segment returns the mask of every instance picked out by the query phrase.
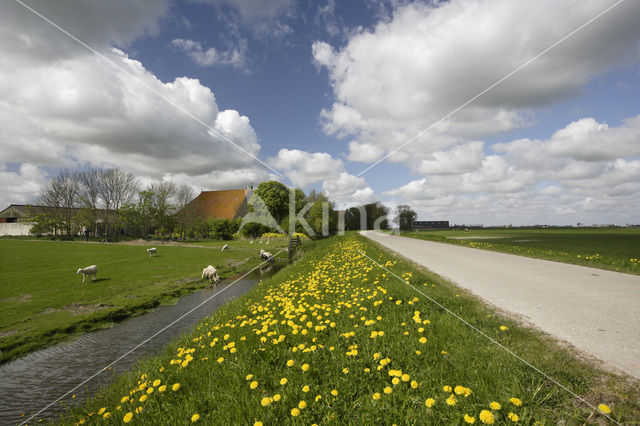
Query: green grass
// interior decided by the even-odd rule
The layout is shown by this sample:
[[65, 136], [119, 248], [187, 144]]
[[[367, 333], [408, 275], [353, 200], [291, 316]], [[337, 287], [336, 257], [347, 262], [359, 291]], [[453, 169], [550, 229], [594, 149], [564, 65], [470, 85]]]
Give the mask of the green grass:
[[[594, 404], [607, 403], [612, 409], [612, 417], [623, 423], [640, 417], [640, 392], [636, 382], [629, 384], [624, 379], [600, 371], [546, 337], [502, 316], [457, 287], [418, 269], [359, 236], [344, 236], [322, 241], [302, 259], [202, 321], [195, 329], [167, 347], [165, 354], [147, 358], [83, 405], [72, 410], [62, 423], [121, 423], [127, 414], [138, 425], [187, 424], [196, 413], [203, 424], [326, 424], [330, 425], [391, 424], [464, 424], [463, 415], [470, 415], [480, 425], [480, 412], [490, 410], [498, 423], [505, 423], [510, 412], [518, 415], [520, 424], [580, 424], [605, 420], [599, 414], [441, 309], [360, 254], [361, 250], [425, 293]], [[409, 376], [394, 386], [390, 373], [396, 371]], [[452, 407], [444, 402], [454, 394], [456, 402]], [[520, 398], [522, 406], [513, 405], [510, 398]], [[499, 402], [501, 409], [490, 409], [491, 402]], [[436, 403], [430, 408], [424, 403], [431, 397]], [[297, 408], [303, 400], [307, 407]]]
[[[429, 231], [403, 232], [402, 236], [460, 245], [464, 246], [513, 254], [616, 271], [633, 274], [640, 274], [640, 228], [583, 228], [581, 229], [490, 229], [463, 231]], [[469, 237], [500, 237], [483, 239]]]
[[[58, 342], [75, 334], [111, 325], [115, 321], [146, 311], [185, 293], [207, 286], [209, 282], [200, 280], [202, 269], [210, 263], [217, 268], [223, 279], [248, 270], [261, 262], [258, 253], [259, 248], [244, 241], [230, 241], [231, 250], [221, 253], [220, 249], [224, 243], [220, 241], [205, 243], [209, 248], [185, 246], [157, 245], [158, 255], [150, 259], [146, 252], [147, 246], [141, 245], [43, 241], [39, 240], [4, 240], [0, 241], [0, 336], [1, 363], [30, 352]], [[81, 275], [76, 275], [77, 268], [98, 264], [97, 280], [93, 283], [89, 278], [83, 285]], [[286, 245], [285, 241], [269, 245], [271, 252]], [[286, 260], [286, 252], [280, 255]]]

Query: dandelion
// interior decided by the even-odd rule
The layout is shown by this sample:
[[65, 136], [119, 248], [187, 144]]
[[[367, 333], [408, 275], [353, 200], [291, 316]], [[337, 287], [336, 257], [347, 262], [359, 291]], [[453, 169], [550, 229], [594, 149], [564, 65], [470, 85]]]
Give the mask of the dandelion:
[[522, 401], [518, 398], [513, 397], [508, 400], [514, 405], [518, 407], [522, 405]]
[[318, 394], [315, 398], [315, 402], [318, 402], [321, 398], [322, 400], [322, 395]]
[[457, 401], [456, 400], [455, 395], [451, 394], [446, 400], [447, 405], [451, 406], [455, 406]]
[[281, 396], [280, 394], [276, 394], [273, 396], [273, 400], [276, 402], [280, 401], [281, 400]]
[[193, 414], [191, 418], [191, 422], [193, 423], [197, 422], [200, 418], [200, 415], [196, 413], [197, 414]]
[[479, 415], [479, 417], [482, 423], [487, 424], [492, 424], [495, 422], [495, 418], [492, 412], [488, 410], [482, 410]]
[[167, 387], [166, 385], [163, 385], [158, 388], [158, 392], [160, 392], [161, 393], [166, 391]]
[[177, 391], [179, 390], [181, 386], [180, 383], [175, 383], [172, 387], [172, 391], [176, 392]]
[[297, 408], [293, 408], [291, 411], [291, 415], [294, 417], [295, 417], [299, 416], [300, 412], [301, 411]]
[[121, 400], [121, 401], [119, 402], [124, 403], [129, 401], [129, 396], [124, 396]]
[[148, 399], [147, 395], [143, 395], [139, 398], [139, 402], [144, 402]]
[[161, 381], [162, 380], [158, 379], [154, 381], [153, 384], [154, 387], [158, 387], [160, 385]]
[[464, 421], [469, 424], [474, 424], [475, 422], [475, 417], [469, 416], [469, 415], [465, 413], [464, 416]]
[[393, 390], [392, 389], [392, 388], [387, 386], [387, 387], [384, 388], [383, 392], [386, 394], [391, 394]]
[[404, 382], [408, 382], [410, 380], [410, 376], [408, 374], [404, 374], [401, 376], [401, 380]]
[[347, 368], [343, 368], [342, 372], [345, 374], [348, 374], [349, 373], [349, 369]]
[[399, 384], [400, 380], [399, 378], [395, 377], [392, 380], [392, 384], [395, 385]]
[[433, 407], [435, 404], [435, 399], [433, 398], [429, 398], [425, 400], [425, 405], [429, 408]]
[[250, 384], [250, 388], [253, 389], [257, 388], [258, 386], [258, 382], [254, 380]]
[[338, 391], [335, 389], [334, 388], [331, 392], [331, 395], [335, 396], [334, 397], [338, 395]]
[[310, 368], [309, 364], [305, 363], [306, 364], [303, 364], [301, 368], [303, 370], [301, 371], [307, 372]]
[[520, 417], [516, 414], [511, 412], [508, 414], [508, 418], [513, 422], [518, 422], [519, 418]]
[[263, 397], [261, 400], [261, 405], [265, 407], [271, 404], [272, 403], [272, 399], [268, 397]]
[[302, 400], [298, 403], [298, 408], [300, 409], [304, 409], [308, 406], [307, 405], [306, 401]]
[[418, 387], [418, 382], [414, 380], [413, 382], [412, 380], [410, 385], [412, 389], [417, 389]]
[[377, 392], [373, 394], [372, 397], [375, 400], [379, 400], [381, 398], [381, 394]]
[[260, 421], [256, 421], [253, 426], [263, 426], [263, 423]]
[[443, 386], [443, 391], [447, 393], [450, 393], [452, 390], [451, 386], [447, 385]]
[[150, 394], [154, 392], [154, 388], [152, 387], [151, 387], [147, 389], [147, 394]]
[[311, 388], [307, 385], [306, 385], [302, 387], [302, 391], [305, 393], [307, 393], [310, 389]]
[[254, 376], [253, 374], [249, 374], [244, 378], [248, 381], [251, 380]]
[[284, 386], [288, 381], [288, 379], [287, 378], [283, 378], [280, 380], [280, 384]]
[[611, 411], [610, 407], [605, 404], [599, 404], [598, 407], [599, 410], [605, 414], [610, 414], [611, 412]]
[[421, 337], [419, 340], [419, 341], [421, 344], [425, 344], [427, 341], [428, 340], [424, 337]]
[[110, 412], [106, 412], [103, 414], [103, 418], [106, 419], [110, 418], [111, 417], [111, 413]]
[[137, 414], [141, 414], [143, 410], [143, 407], [139, 406], [135, 409], [135, 413]]
[[101, 407], [97, 413], [98, 415], [102, 415], [106, 410], [106, 407], [102, 407], [102, 409]]
[[489, 404], [489, 405], [492, 410], [500, 410], [501, 408], [501, 404], [495, 401], [494, 401]]
[[288, 360], [286, 364], [288, 367], [292, 367], [294, 364], [295, 363], [293, 359], [289, 359], [291, 360]]
[[509, 328], [503, 325], [501, 327], [500, 325], [500, 330], [503, 331], [509, 330], [507, 329]]
[[133, 413], [131, 412], [129, 412], [124, 415], [123, 420], [124, 423], [128, 423], [132, 420], [133, 416]]

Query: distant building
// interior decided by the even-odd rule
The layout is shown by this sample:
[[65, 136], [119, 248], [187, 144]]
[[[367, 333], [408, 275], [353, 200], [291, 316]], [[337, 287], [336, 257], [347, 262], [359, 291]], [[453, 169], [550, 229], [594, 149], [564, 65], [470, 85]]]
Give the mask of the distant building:
[[449, 221], [414, 221], [412, 224], [412, 230], [449, 230]]
[[[32, 205], [16, 204], [12, 204], [0, 212], [0, 236], [12, 236], [29, 235], [29, 232], [34, 224], [35, 218], [38, 214], [55, 215], [60, 215], [67, 209], [60, 207], [53, 207]], [[96, 209], [98, 226], [98, 231], [103, 232], [104, 225], [102, 217], [106, 214], [106, 209]], [[74, 215], [83, 209], [80, 208], [71, 208]]]
[[194, 199], [185, 206], [184, 210], [189, 212], [194, 216], [204, 218], [212, 218], [233, 219], [242, 217], [247, 213], [248, 205], [248, 200], [252, 192], [252, 188], [211, 191], [203, 191]]

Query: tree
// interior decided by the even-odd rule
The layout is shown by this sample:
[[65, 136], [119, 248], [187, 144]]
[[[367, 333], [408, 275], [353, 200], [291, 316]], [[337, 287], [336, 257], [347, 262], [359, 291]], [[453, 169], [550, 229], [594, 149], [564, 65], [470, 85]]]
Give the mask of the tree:
[[135, 177], [132, 173], [117, 168], [107, 170], [100, 174], [100, 195], [105, 205], [107, 212], [105, 216], [106, 236], [107, 242], [109, 231], [109, 215], [112, 210], [114, 214], [114, 221], [117, 234], [119, 236], [119, 216], [120, 210], [125, 204], [129, 204], [133, 199], [137, 190], [138, 183]]
[[400, 230], [412, 230], [412, 225], [416, 218], [418, 214], [408, 205], [398, 205], [396, 215], [394, 219], [394, 223], [398, 224]]
[[162, 182], [151, 184], [150, 191], [153, 195], [152, 198], [152, 203], [155, 223], [158, 227], [161, 233], [166, 233], [173, 229], [173, 216], [175, 212], [175, 200], [177, 188], [175, 184], [171, 181], [164, 181]]
[[388, 225], [387, 220], [383, 219], [389, 214], [389, 209], [379, 202], [377, 202], [349, 208], [345, 213], [345, 230], [356, 230], [365, 229], [369, 230], [374, 229], [375, 224], [378, 223], [380, 229], [388, 229]]
[[180, 229], [181, 239], [185, 239], [185, 232], [186, 224], [192, 215], [192, 209], [186, 207], [192, 199], [195, 197], [193, 189], [189, 186], [183, 184], [177, 188], [176, 193], [176, 206], [177, 212], [176, 216], [179, 224], [180, 224]]
[[78, 172], [78, 178], [81, 184], [80, 199], [80, 203], [87, 211], [86, 215], [87, 225], [93, 235], [97, 237], [97, 230], [98, 208], [100, 197], [100, 176], [102, 170], [91, 168]]
[[267, 181], [259, 184], [255, 192], [258, 196], [263, 201], [269, 212], [276, 222], [280, 223], [285, 216], [288, 215], [289, 205], [289, 190], [283, 183], [276, 181]]
[[57, 228], [64, 227], [66, 231], [66, 236], [71, 236], [74, 230], [74, 218], [79, 201], [81, 185], [77, 174], [67, 169], [63, 169], [55, 176], [51, 179], [49, 183], [42, 188], [39, 199], [40, 205], [51, 207], [52, 211], [50, 214], [54, 220], [54, 234]]

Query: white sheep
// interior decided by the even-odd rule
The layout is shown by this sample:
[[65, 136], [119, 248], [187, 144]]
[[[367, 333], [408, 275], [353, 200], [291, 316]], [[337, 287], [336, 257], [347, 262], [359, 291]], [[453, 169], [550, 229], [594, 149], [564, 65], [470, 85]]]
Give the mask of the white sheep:
[[251, 239], [250, 244], [253, 244], [254, 242], [254, 240], [252, 240]]
[[219, 281], [219, 277], [216, 268], [211, 265], [208, 265], [207, 267], [203, 269], [202, 275], [202, 279], [209, 279], [213, 284], [213, 282], [217, 283]]
[[78, 269], [77, 272], [78, 275], [81, 274], [83, 275], [83, 279], [82, 283], [85, 283], [85, 279], [87, 275], [92, 276], [92, 281], [95, 281], [96, 276], [98, 269], [96, 265], [92, 265], [87, 267]]
[[261, 238], [259, 242], [258, 243], [258, 244], [262, 244], [263, 242]]
[[228, 244], [224, 244], [221, 250], [223, 252], [229, 249], [229, 245]]
[[272, 254], [261, 249], [260, 252], [260, 257], [264, 260], [273, 261], [273, 256]]
[[269, 238], [265, 244], [268, 244], [266, 245], [270, 244], [270, 240]]
[[149, 255], [149, 257], [153, 257], [152, 256], [157, 254], [157, 250], [154, 246], [154, 248], [151, 248], [147, 249], [147, 251]]

